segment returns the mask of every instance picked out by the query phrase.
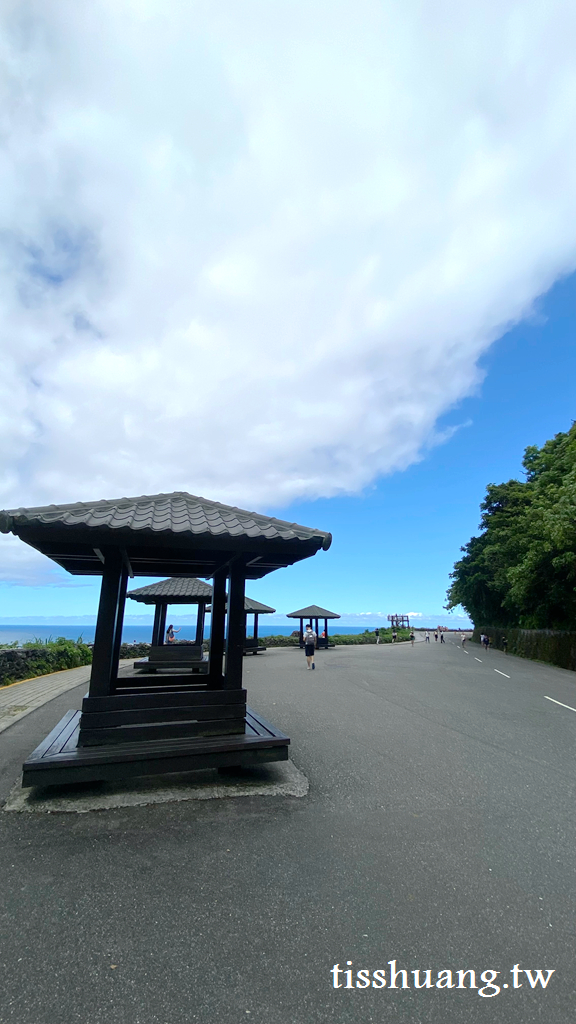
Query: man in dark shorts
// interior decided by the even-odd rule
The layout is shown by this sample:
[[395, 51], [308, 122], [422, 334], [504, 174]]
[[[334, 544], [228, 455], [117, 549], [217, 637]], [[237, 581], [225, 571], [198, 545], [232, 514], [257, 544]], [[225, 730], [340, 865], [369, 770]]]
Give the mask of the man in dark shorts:
[[309, 670], [315, 670], [314, 658], [316, 643], [316, 635], [310, 623], [306, 625], [306, 629], [304, 635], [304, 645], [308, 671]]

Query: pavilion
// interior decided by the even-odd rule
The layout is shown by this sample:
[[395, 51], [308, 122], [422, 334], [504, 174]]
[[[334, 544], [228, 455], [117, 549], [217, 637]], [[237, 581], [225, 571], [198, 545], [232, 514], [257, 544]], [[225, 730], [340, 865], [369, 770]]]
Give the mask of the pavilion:
[[195, 645], [202, 645], [204, 637], [204, 627], [206, 610], [212, 600], [212, 587], [202, 580], [194, 578], [171, 578], [127, 592], [127, 598], [145, 604], [153, 604], [155, 609], [152, 636], [152, 646], [163, 646], [166, 628], [167, 610], [169, 605], [184, 605], [195, 604], [198, 608], [197, 615]]
[[[303, 636], [304, 630], [304, 621], [308, 622], [315, 623], [315, 631], [318, 638], [317, 642], [318, 648], [327, 648], [334, 645], [329, 643], [328, 632], [328, 619], [340, 619], [340, 615], [316, 605], [312, 605], [305, 608], [286, 614], [290, 618], [296, 618], [300, 620], [299, 637], [300, 647], [304, 646]], [[324, 618], [324, 638], [318, 637], [318, 621]]]
[[[246, 706], [246, 691], [241, 687], [245, 630], [245, 583], [330, 548], [331, 534], [180, 492], [0, 511], [0, 532], [11, 532], [74, 575], [99, 575], [102, 579], [88, 696], [84, 698], [81, 712], [70, 711], [24, 763], [23, 786], [105, 780], [252, 764], [288, 758], [288, 738]], [[200, 577], [213, 579], [209, 672], [202, 680], [176, 672], [163, 677], [118, 674], [119, 656], [128, 579], [138, 576]]]
[[260, 615], [265, 614], [273, 614], [277, 609], [247, 597], [245, 599], [245, 609], [246, 617], [251, 614], [254, 615], [253, 635], [248, 637], [247, 626], [245, 624], [245, 653], [251, 653], [256, 654], [265, 651], [265, 647], [259, 645], [258, 634], [258, 620]]
[[[196, 604], [198, 607], [195, 640], [195, 645], [201, 648], [204, 640], [205, 613], [211, 610], [212, 587], [202, 580], [194, 578], [171, 578], [127, 592], [127, 598], [146, 604], [153, 604], [155, 608], [154, 621], [152, 633], [152, 647], [163, 646], [167, 617], [167, 609], [169, 605], [179, 605]], [[266, 649], [258, 646], [258, 615], [275, 613], [275, 609], [246, 596], [244, 601], [245, 621], [245, 652]], [[246, 621], [248, 615], [254, 615], [253, 636], [248, 636]]]

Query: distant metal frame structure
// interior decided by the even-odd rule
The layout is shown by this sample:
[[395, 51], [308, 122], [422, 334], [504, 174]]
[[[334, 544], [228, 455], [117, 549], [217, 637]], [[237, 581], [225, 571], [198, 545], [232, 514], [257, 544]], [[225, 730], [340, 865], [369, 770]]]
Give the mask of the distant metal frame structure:
[[410, 628], [410, 623], [408, 615], [402, 615], [394, 614], [392, 615], [388, 615], [387, 618], [391, 625], [391, 628]]

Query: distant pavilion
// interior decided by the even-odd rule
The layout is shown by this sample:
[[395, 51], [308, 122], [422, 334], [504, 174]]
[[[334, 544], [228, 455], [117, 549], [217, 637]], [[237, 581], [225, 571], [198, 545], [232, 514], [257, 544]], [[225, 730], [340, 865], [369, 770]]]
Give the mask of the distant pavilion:
[[299, 636], [300, 647], [304, 646], [303, 636], [304, 630], [304, 622], [308, 622], [315, 623], [315, 631], [318, 637], [318, 625], [319, 620], [324, 619], [324, 628], [325, 638], [318, 638], [318, 647], [329, 647], [328, 630], [328, 619], [339, 619], [340, 615], [316, 605], [312, 605], [288, 614], [286, 617], [300, 619]]
[[[130, 599], [146, 604], [155, 606], [154, 621], [152, 633], [152, 646], [160, 646], [164, 644], [168, 605], [198, 605], [195, 640], [195, 645], [202, 645], [204, 638], [205, 618], [206, 612], [211, 610], [212, 587], [202, 580], [194, 578], [171, 578], [129, 591], [126, 596]], [[275, 613], [275, 609], [246, 596], [244, 600], [245, 622], [245, 649], [250, 650], [258, 647], [258, 615]], [[246, 621], [248, 615], [254, 615], [253, 635], [248, 637]]]
[[212, 599], [212, 586], [202, 580], [194, 578], [170, 578], [130, 591], [126, 595], [129, 599], [149, 605], [154, 605], [155, 610], [151, 642], [153, 646], [163, 646], [166, 629], [167, 610], [169, 605], [197, 605], [197, 617], [195, 643], [199, 645], [203, 644], [205, 617], [206, 611]]

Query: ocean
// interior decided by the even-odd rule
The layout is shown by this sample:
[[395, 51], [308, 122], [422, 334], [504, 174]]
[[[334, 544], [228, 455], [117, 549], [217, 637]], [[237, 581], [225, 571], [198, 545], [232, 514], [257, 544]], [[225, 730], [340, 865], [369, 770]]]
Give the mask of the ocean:
[[[37, 638], [45, 641], [50, 638], [64, 637], [68, 639], [77, 640], [80, 636], [86, 642], [94, 642], [95, 625], [31, 624], [21, 625], [16, 624], [4, 625], [0, 624], [0, 644], [9, 644], [16, 641], [20, 644], [31, 641]], [[125, 624], [123, 631], [123, 643], [149, 643], [151, 638], [152, 625], [135, 625]], [[260, 619], [259, 624], [259, 635], [263, 637], [267, 635], [290, 635], [298, 625], [284, 625], [268, 624]], [[365, 626], [349, 626], [338, 623], [337, 627], [331, 629], [329, 624], [329, 633], [357, 634], [364, 632]], [[181, 625], [178, 639], [194, 640], [195, 636], [195, 624]], [[207, 639], [211, 633], [208, 622], [204, 633]], [[249, 620], [249, 636], [250, 634], [251, 620]], [[176, 618], [173, 623], [178, 627]]]

